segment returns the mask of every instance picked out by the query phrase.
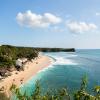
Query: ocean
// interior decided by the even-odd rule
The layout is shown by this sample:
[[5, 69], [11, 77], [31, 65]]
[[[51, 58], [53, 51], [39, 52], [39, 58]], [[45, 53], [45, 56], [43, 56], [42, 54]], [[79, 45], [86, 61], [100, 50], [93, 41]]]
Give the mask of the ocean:
[[38, 73], [35, 77], [33, 77], [25, 84], [21, 86], [21, 91], [27, 91], [28, 96], [29, 94], [30, 96], [33, 91], [35, 86], [35, 81], [38, 80], [39, 80], [42, 88], [42, 92], [43, 90], [44, 92], [48, 89], [55, 89], [64, 88], [62, 87], [67, 88], [70, 93], [74, 93], [76, 90], [80, 88], [80, 86], [81, 80], [83, 76], [87, 76], [88, 80], [88, 86], [87, 91], [89, 92], [94, 89], [92, 88], [96, 85], [100, 85], [100, 50], [98, 49], [91, 50], [86, 50], [80, 49], [82, 50], [76, 50], [76, 52], [57, 52], [43, 53], [46, 55], [54, 59], [54, 62], [51, 63], [48, 68], [44, 69]]

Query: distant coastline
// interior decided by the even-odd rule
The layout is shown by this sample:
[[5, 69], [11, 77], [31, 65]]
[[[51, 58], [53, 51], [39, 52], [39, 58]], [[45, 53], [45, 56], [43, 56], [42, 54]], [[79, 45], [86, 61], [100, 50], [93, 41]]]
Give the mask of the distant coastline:
[[75, 48], [36, 48], [39, 50], [43, 52], [75, 52]]

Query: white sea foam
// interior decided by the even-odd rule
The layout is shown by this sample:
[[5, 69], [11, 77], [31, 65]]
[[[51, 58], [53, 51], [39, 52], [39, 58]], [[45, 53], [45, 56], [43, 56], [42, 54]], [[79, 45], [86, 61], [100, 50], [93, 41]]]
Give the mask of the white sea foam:
[[77, 57], [79, 55], [77, 55], [73, 54], [75, 55], [71, 55], [68, 57]]
[[54, 59], [56, 59], [56, 62], [52, 65], [76, 65], [78, 64], [69, 59], [65, 59], [62, 57], [58, 57]]
[[49, 69], [55, 66], [51, 65], [53, 64], [50, 65], [47, 67], [37, 72], [38, 73], [44, 72]]
[[62, 57], [60, 57], [54, 56], [56, 57], [52, 56], [54, 57], [50, 59], [51, 63], [49, 66], [37, 72], [38, 73], [44, 72], [49, 69], [54, 67], [56, 67], [52, 65], [78, 65], [78, 64], [69, 59], [66, 59]]

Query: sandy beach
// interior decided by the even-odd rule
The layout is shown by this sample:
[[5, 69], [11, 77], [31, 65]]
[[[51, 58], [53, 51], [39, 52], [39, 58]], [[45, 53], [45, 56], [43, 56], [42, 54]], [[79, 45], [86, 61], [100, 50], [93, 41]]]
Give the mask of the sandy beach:
[[3, 85], [5, 91], [4, 91], [7, 95], [8, 97], [10, 93], [9, 89], [11, 86], [13, 82], [16, 86], [18, 86], [19, 88], [20, 85], [25, 83], [27, 81], [32, 77], [38, 73], [36, 72], [38, 72], [43, 69], [49, 66], [47, 65], [50, 65], [51, 61], [51, 59], [47, 56], [41, 56], [31, 62], [27, 62], [25, 65], [25, 67], [24, 71], [19, 71], [21, 72], [15, 71], [11, 72], [12, 75], [7, 77], [8, 78], [3, 79], [0, 83], [0, 89]]

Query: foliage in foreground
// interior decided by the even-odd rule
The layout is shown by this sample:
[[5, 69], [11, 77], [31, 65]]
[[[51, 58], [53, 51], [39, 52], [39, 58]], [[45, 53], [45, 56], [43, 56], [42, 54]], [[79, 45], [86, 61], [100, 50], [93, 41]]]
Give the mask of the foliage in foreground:
[[55, 90], [55, 92], [49, 91], [47, 90], [45, 94], [42, 93], [41, 87], [38, 81], [36, 83], [35, 89], [32, 95], [31, 96], [27, 96], [26, 93], [26, 92], [23, 94], [21, 94], [19, 88], [18, 88], [13, 84], [11, 88], [10, 89], [12, 92], [13, 93], [17, 96], [18, 100], [74, 100], [72, 99], [77, 100], [100, 100], [100, 86], [98, 86], [94, 87], [93, 91], [94, 89], [94, 95], [89, 94], [86, 89], [87, 87], [87, 79], [85, 76], [82, 80], [80, 88], [76, 93], [72, 94], [71, 94], [73, 96], [70, 96], [70, 94], [68, 92], [67, 89], [63, 88], [59, 90]]

